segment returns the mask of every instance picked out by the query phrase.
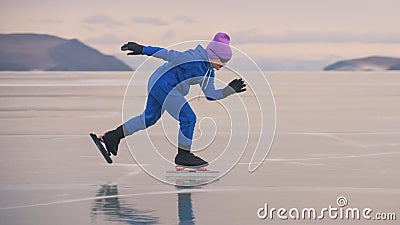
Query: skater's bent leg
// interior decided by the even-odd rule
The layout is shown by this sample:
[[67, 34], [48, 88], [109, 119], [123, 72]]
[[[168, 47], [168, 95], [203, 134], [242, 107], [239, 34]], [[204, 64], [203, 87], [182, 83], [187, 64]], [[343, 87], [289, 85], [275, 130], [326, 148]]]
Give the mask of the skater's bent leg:
[[155, 124], [160, 117], [162, 113], [162, 109], [161, 105], [154, 96], [150, 93], [147, 98], [146, 107], [143, 113], [137, 116], [130, 119], [116, 129], [111, 131], [106, 132], [103, 136], [103, 140], [106, 146], [107, 151], [113, 154], [113, 155], [117, 155], [118, 147], [121, 139], [138, 131], [146, 128]]
[[186, 103], [182, 108], [179, 114], [179, 124], [180, 126], [178, 138], [178, 147], [182, 149], [190, 151], [190, 150], [192, 143], [193, 135], [196, 122], [196, 116], [195, 114], [188, 103]]
[[178, 153], [175, 158], [175, 164], [185, 166], [207, 166], [208, 162], [197, 156], [191, 153], [190, 154], [194, 129], [196, 122], [196, 116], [188, 103], [185, 103], [181, 109], [179, 114], [179, 118], [180, 130], [178, 137]]
[[174, 118], [179, 121], [180, 127], [178, 137], [178, 147], [182, 149], [190, 151], [190, 147], [191, 147], [194, 129], [196, 122], [196, 116], [189, 104], [183, 96], [182, 94], [175, 90], [172, 90], [169, 94], [165, 101], [164, 106], [168, 113]]
[[185, 166], [207, 166], [208, 162], [195, 155], [190, 152], [191, 148], [194, 129], [196, 122], [196, 116], [194, 112], [182, 94], [175, 90], [172, 90], [169, 94], [164, 103], [164, 107], [170, 115], [174, 118], [179, 121], [180, 127], [178, 137], [178, 153], [175, 158], [175, 164]]
[[144, 129], [155, 124], [161, 116], [162, 112], [162, 108], [161, 106], [155, 98], [150, 94], [149, 95], [146, 103], [146, 107], [143, 113], [137, 116], [132, 118], [124, 123], [124, 124], [126, 135], [131, 135], [136, 132]]

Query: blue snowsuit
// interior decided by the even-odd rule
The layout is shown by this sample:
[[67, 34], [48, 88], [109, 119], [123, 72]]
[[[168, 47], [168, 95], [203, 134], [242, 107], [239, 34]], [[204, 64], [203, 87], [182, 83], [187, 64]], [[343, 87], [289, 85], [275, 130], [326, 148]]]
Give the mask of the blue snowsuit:
[[206, 50], [199, 44], [195, 49], [190, 49], [184, 52], [149, 46], [143, 48], [142, 54], [162, 59], [168, 61], [158, 68], [151, 76], [148, 81], [148, 96], [145, 109], [143, 113], [131, 119], [124, 123], [127, 135], [129, 135], [153, 125], [157, 122], [165, 110], [174, 118], [179, 121], [180, 128], [178, 136], [178, 147], [189, 150], [192, 143], [193, 134], [196, 121], [196, 116], [189, 104], [184, 97], [189, 91], [191, 85], [199, 84], [208, 101], [209, 100], [218, 100], [224, 98], [223, 89], [215, 89], [214, 84], [214, 71], [208, 58]]

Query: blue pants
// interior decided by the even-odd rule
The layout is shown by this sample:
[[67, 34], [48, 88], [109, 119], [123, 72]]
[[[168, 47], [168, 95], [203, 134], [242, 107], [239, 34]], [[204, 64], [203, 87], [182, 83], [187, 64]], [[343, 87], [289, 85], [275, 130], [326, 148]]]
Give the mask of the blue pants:
[[174, 118], [179, 121], [178, 147], [189, 150], [192, 143], [193, 134], [196, 121], [196, 116], [192, 109], [182, 94], [162, 80], [159, 80], [149, 91], [145, 109], [143, 113], [137, 116], [132, 118], [123, 124], [127, 133], [126, 135], [130, 135], [140, 130], [142, 130], [153, 125], [158, 121], [165, 110]]

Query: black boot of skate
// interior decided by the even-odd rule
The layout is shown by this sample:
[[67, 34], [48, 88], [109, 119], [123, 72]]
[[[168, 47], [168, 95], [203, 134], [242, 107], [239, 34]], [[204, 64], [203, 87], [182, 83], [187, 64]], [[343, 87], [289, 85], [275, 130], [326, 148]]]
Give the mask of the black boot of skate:
[[204, 160], [190, 152], [190, 150], [185, 150], [181, 148], [178, 148], [178, 153], [175, 158], [175, 164], [180, 166], [195, 167], [204, 167], [208, 165], [208, 162]]
[[125, 137], [123, 126], [122, 124], [121, 126], [120, 126], [114, 130], [106, 132], [102, 137], [102, 139], [105, 144], [107, 151], [115, 156], [117, 155], [118, 150], [118, 146], [120, 142], [121, 139]]

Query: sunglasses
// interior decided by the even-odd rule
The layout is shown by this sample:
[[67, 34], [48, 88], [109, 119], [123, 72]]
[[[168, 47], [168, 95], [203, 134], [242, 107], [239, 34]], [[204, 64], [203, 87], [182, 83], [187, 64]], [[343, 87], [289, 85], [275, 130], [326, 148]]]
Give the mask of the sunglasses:
[[219, 56], [215, 51], [210, 48], [209, 48], [218, 58], [221, 62], [222, 63], [224, 64], [228, 62], [230, 59], [226, 59]]

